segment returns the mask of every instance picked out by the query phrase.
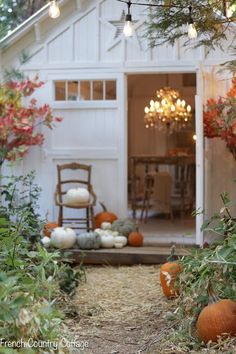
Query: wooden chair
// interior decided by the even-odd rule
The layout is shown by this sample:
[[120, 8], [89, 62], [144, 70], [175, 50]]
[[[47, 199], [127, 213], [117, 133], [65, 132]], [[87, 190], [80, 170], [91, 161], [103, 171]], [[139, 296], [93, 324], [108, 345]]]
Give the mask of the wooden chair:
[[195, 164], [185, 164], [181, 165], [174, 166], [174, 185], [173, 192], [171, 197], [171, 201], [172, 205], [174, 211], [179, 211], [182, 219], [187, 212], [192, 212], [194, 208], [195, 198]]
[[[94, 215], [94, 207], [96, 203], [96, 195], [93, 190], [91, 182], [91, 166], [77, 163], [70, 163], [62, 165], [57, 165], [57, 171], [58, 181], [55, 194], [55, 204], [59, 207], [58, 224], [61, 226], [65, 224], [70, 224], [71, 227], [77, 229], [87, 229], [87, 231], [95, 228]], [[73, 188], [84, 187], [89, 191], [90, 197], [87, 203], [72, 205], [67, 203], [65, 196], [67, 191], [72, 185]], [[85, 218], [81, 217], [72, 218], [64, 217], [64, 208], [69, 208], [83, 210], [81, 209], [85, 209], [86, 214]], [[72, 171], [76, 172], [78, 176], [76, 179], [68, 177], [67, 180], [65, 175], [69, 173], [72, 174]], [[80, 173], [84, 175], [83, 177], [80, 177]], [[62, 188], [67, 186], [67, 189]], [[85, 225], [85, 227], [82, 226]]]
[[161, 213], [169, 215], [171, 219], [173, 218], [172, 214], [171, 199], [172, 179], [171, 175], [167, 172], [153, 172], [155, 173], [150, 173], [146, 175], [145, 182], [145, 186], [143, 202], [141, 211], [141, 215], [140, 219], [143, 220], [143, 217], [145, 223], [147, 222], [148, 214], [149, 209], [153, 209]]

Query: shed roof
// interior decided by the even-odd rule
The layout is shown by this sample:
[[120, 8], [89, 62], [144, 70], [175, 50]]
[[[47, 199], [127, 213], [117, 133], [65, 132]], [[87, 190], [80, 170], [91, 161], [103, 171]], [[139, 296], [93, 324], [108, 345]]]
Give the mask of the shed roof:
[[[27, 19], [13, 30], [10, 32], [0, 40], [0, 45], [4, 46], [7, 44], [12, 44], [22, 37], [23, 36], [28, 32], [36, 25], [46, 18], [48, 17], [48, 11], [50, 3], [49, 1], [48, 3]], [[61, 7], [62, 6], [68, 2], [70, 0], [59, 0], [58, 3]]]

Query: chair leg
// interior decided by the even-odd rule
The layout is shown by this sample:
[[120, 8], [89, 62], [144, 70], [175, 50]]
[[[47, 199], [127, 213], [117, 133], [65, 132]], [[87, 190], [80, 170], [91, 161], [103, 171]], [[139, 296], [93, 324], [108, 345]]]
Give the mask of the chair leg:
[[62, 226], [63, 216], [63, 207], [60, 206], [59, 208], [58, 221], [58, 225], [61, 226]]
[[145, 199], [144, 197], [142, 208], [141, 206], [141, 210], [140, 221], [143, 221], [143, 219], [145, 208]]
[[87, 232], [91, 231], [90, 230], [90, 211], [89, 213], [90, 209], [91, 208], [86, 208], [86, 222]]
[[95, 224], [94, 213], [94, 209], [92, 205], [90, 208], [91, 218], [91, 222], [92, 230], [96, 229], [95, 228]]

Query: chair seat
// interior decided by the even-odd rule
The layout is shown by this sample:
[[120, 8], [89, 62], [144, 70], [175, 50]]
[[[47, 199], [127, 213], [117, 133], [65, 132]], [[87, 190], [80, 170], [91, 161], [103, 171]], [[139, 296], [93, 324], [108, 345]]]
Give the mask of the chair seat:
[[[64, 224], [73, 224], [73, 228], [78, 229], [86, 229], [87, 231], [92, 230], [95, 228], [94, 210], [93, 209], [96, 203], [96, 195], [93, 190], [93, 187], [91, 183], [91, 166], [77, 163], [73, 162], [74, 163], [70, 163], [62, 165], [57, 165], [58, 182], [56, 188], [55, 194], [54, 195], [55, 203], [59, 208], [58, 221], [58, 225], [62, 226]], [[67, 193], [70, 188], [76, 188], [81, 187], [86, 188], [89, 194], [89, 198], [86, 202], [82, 203], [78, 203], [68, 202], [67, 197]], [[78, 209], [84, 209], [84, 213], [78, 212], [77, 211], [78, 215], [72, 213], [67, 211], [68, 216], [64, 216], [63, 208]]]
[[94, 205], [93, 202], [90, 202], [88, 203], [73, 204], [71, 203], [72, 204], [64, 203], [60, 204], [61, 206], [69, 208], [78, 209], [82, 209], [92, 207]]

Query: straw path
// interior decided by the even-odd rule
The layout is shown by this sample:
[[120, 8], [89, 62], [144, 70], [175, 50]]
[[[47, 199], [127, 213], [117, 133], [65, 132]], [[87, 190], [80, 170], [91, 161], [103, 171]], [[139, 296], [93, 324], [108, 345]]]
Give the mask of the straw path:
[[[178, 300], [167, 300], [163, 295], [159, 280], [159, 266], [127, 266], [116, 267], [103, 266], [86, 268], [87, 282], [80, 285], [74, 298], [69, 302], [73, 312], [78, 314], [72, 319], [68, 319], [64, 322], [69, 329], [70, 335], [75, 341], [88, 341], [89, 348], [81, 351], [76, 349], [71, 353], [80, 354], [158, 354], [207, 353], [211, 354], [228, 352], [217, 348], [194, 350], [189, 351], [189, 342], [193, 341], [191, 337], [178, 340], [178, 334], [174, 331], [181, 326], [176, 319], [169, 320], [178, 306]], [[229, 353], [236, 354], [236, 350], [232, 349], [232, 344], [225, 343], [225, 349], [231, 348]], [[168, 336], [169, 332], [173, 334], [173, 343]]]

